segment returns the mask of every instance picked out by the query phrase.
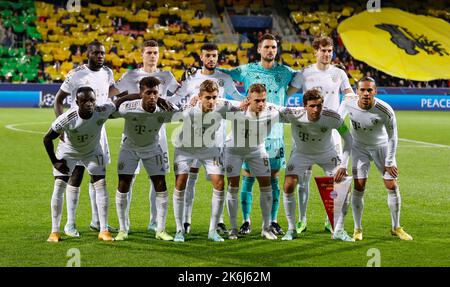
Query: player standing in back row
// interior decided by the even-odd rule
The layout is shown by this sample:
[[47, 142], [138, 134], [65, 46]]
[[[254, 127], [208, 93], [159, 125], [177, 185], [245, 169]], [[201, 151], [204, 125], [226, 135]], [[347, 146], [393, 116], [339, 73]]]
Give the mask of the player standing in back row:
[[397, 127], [395, 114], [390, 105], [379, 99], [375, 98], [377, 92], [375, 80], [370, 77], [364, 77], [358, 83], [358, 99], [354, 99], [341, 103], [340, 112], [344, 117], [348, 114], [351, 121], [351, 131], [354, 141], [352, 152], [352, 162], [354, 182], [354, 191], [352, 197], [352, 206], [354, 221], [354, 231], [353, 238], [356, 240], [363, 240], [361, 222], [364, 205], [363, 197], [370, 167], [370, 161], [374, 161], [375, 165], [382, 175], [388, 195], [388, 205], [390, 210], [392, 227], [391, 234], [397, 236], [402, 240], [410, 240], [414, 239], [410, 235], [406, 233], [400, 225], [400, 219], [401, 199], [397, 180], [398, 172], [395, 156], [397, 145]]

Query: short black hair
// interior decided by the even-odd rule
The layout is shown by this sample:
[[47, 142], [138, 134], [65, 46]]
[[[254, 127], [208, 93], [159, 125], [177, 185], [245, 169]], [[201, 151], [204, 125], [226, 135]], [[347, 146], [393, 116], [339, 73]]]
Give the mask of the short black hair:
[[218, 50], [218, 46], [216, 44], [212, 43], [206, 43], [202, 45], [200, 50], [202, 51], [203, 50], [210, 51], [214, 50]]
[[375, 84], [376, 86], [376, 82], [375, 79], [369, 76], [365, 76], [359, 80], [358, 83], [359, 86], [359, 83], [364, 82], [371, 82]]
[[76, 98], [78, 98], [78, 95], [81, 94], [86, 94], [90, 92], [94, 93], [95, 96], [95, 94], [94, 90], [90, 87], [86, 86], [83, 87], [81, 87], [77, 89], [76, 94]]
[[88, 50], [92, 50], [93, 47], [99, 47], [103, 46], [103, 44], [97, 40], [95, 40], [91, 42], [88, 45]]
[[139, 82], [139, 86], [141, 90], [144, 87], [148, 88], [152, 88], [157, 86], [161, 83], [159, 79], [155, 77], [150, 76], [142, 78]]
[[307, 102], [313, 100], [317, 100], [321, 99], [323, 103], [324, 100], [323, 95], [322, 95], [320, 90], [315, 88], [314, 88], [306, 91], [303, 96], [303, 104], [305, 108], [307, 106]]

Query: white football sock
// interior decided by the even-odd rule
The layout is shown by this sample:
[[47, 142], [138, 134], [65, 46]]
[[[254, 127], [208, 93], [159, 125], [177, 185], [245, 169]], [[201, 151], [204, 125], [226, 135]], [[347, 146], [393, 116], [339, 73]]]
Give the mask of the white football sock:
[[95, 189], [92, 182], [89, 182], [89, 193], [91, 208], [91, 214], [92, 218], [91, 219], [91, 223], [96, 226], [100, 225], [99, 224], [99, 219], [97, 206], [96, 195]]
[[195, 186], [198, 179], [198, 173], [189, 173], [185, 193], [185, 209], [183, 219], [184, 217], [183, 222], [191, 223], [192, 213], [194, 201], [195, 191]]
[[153, 184], [150, 179], [150, 181], [151, 187], [149, 192], [150, 210], [150, 218], [149, 220], [150, 224], [157, 224], [157, 216], [156, 197], [156, 191]]
[[298, 194], [298, 201], [299, 217], [299, 221], [303, 221], [306, 222], [307, 220], [306, 214], [307, 210], [307, 206], [309, 198], [310, 181], [312, 176], [312, 171], [308, 170], [304, 173], [304, 175], [299, 177]]
[[223, 210], [224, 194], [224, 192], [219, 190], [213, 189], [211, 214], [210, 221], [209, 231], [210, 233], [215, 231], [217, 226], [218, 221]]
[[238, 197], [239, 187], [233, 187], [229, 186], [228, 188], [227, 199], [227, 205], [229, 217], [230, 221], [231, 229], [237, 229], [237, 225], [238, 205]]
[[54, 188], [51, 200], [51, 205], [52, 227], [52, 232], [60, 232], [60, 226], [63, 206], [64, 198], [64, 192], [66, 188], [67, 184], [67, 183], [60, 179], [56, 179], [54, 183]]
[[262, 228], [267, 230], [270, 226], [271, 222], [271, 213], [273, 197], [272, 193], [272, 189], [271, 185], [267, 186], [260, 186], [260, 204], [262, 215]]
[[96, 200], [100, 225], [100, 232], [107, 231], [108, 219], [108, 218], [109, 196], [106, 189], [106, 183], [105, 179], [102, 179], [97, 181], [93, 184], [95, 189], [96, 196]]
[[67, 217], [67, 224], [70, 225], [74, 225], [76, 221], [76, 210], [78, 206], [80, 190], [80, 187], [75, 187], [68, 184], [67, 183], [66, 192], [66, 197]]
[[182, 219], [183, 215], [184, 207], [184, 197], [185, 191], [183, 190], [180, 191], [175, 188], [174, 190], [173, 197], [173, 205], [174, 215], [176, 223], [177, 232], [184, 231]]
[[116, 209], [119, 222], [119, 227], [120, 231], [128, 231], [127, 227], [126, 218], [126, 211], [128, 204], [128, 193], [122, 193], [117, 190], [115, 199], [116, 201]]
[[126, 230], [128, 231], [130, 228], [130, 209], [132, 197], [133, 186], [135, 182], [136, 178], [136, 176], [133, 176], [133, 178], [131, 182], [129, 190], [126, 194], [127, 194], [127, 204], [125, 214]]
[[169, 200], [167, 191], [164, 191], [160, 192], [156, 192], [156, 199], [157, 219], [157, 232], [160, 232], [165, 230], [166, 221], [168, 209], [168, 200]]
[[338, 213], [339, 216], [335, 220], [334, 232], [338, 231], [339, 230], [344, 230], [344, 227], [345, 219], [348, 209], [350, 202], [350, 193], [347, 193], [346, 197], [344, 200], [344, 201], [340, 214]]
[[288, 193], [283, 193], [283, 199], [285, 212], [288, 223], [288, 230], [294, 230], [296, 229], [295, 222], [296, 204], [295, 195], [293, 191], [292, 193], [286, 194]]
[[362, 218], [364, 206], [364, 190], [362, 191], [358, 191], [354, 189], [353, 191], [352, 198], [352, 210], [354, 221], [354, 228], [357, 229], [362, 229]]
[[394, 229], [398, 227], [400, 227], [400, 218], [401, 202], [401, 198], [398, 186], [395, 190], [387, 190], [388, 192], [388, 204], [390, 211], [392, 228]]

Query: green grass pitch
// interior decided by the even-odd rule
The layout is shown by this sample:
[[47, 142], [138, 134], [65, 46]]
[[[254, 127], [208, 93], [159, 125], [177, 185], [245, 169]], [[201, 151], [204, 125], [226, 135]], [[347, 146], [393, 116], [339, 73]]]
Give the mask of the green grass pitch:
[[[127, 242], [98, 242], [97, 233], [89, 231], [90, 209], [86, 175], [82, 186], [77, 218], [77, 225], [82, 238], [64, 240], [58, 244], [46, 243], [51, 227], [50, 202], [53, 186], [52, 168], [42, 143], [42, 136], [54, 118], [53, 110], [47, 109], [9, 109], [1, 108], [0, 113], [1, 158], [0, 163], [1, 178], [0, 183], [0, 266], [65, 266], [70, 258], [67, 254], [69, 249], [76, 248], [80, 251], [82, 266], [365, 266], [371, 258], [369, 248], [379, 249], [381, 266], [450, 266], [450, 231], [448, 227], [450, 203], [450, 112], [397, 112], [400, 141], [397, 156], [400, 175], [399, 180], [402, 197], [401, 223], [414, 238], [413, 242], [403, 242], [390, 235], [390, 220], [387, 198], [380, 176], [372, 165], [365, 198], [365, 209], [363, 218], [364, 240], [356, 243], [335, 242], [323, 229], [325, 214], [316, 186], [312, 184], [308, 213], [308, 232], [291, 242], [269, 241], [260, 238], [259, 190], [255, 188], [252, 215], [253, 233], [238, 240], [215, 243], [207, 240], [210, 213], [211, 189], [202, 169], [194, 203], [192, 233], [184, 244], [157, 241], [153, 235], [146, 232], [149, 216], [149, 184], [144, 169], [139, 176], [134, 187], [131, 208], [131, 233]], [[118, 225], [115, 207], [115, 192], [117, 184], [116, 165], [123, 120], [108, 120], [107, 125], [112, 161], [107, 172], [107, 184], [110, 197], [109, 219], [113, 227]], [[172, 206], [172, 195], [174, 184], [174, 176], [171, 172], [167, 177], [170, 200], [167, 224], [168, 233], [174, 234], [175, 228]], [[279, 212], [279, 221], [283, 229], [288, 228], [282, 203]], [[352, 214], [350, 209], [346, 221], [346, 229], [350, 234], [353, 230]], [[290, 149], [290, 129], [286, 126], [286, 143]], [[323, 175], [322, 171], [315, 167], [314, 175]], [[66, 220], [64, 207], [62, 223]], [[173, 147], [169, 157], [173, 160]], [[173, 128], [168, 126], [168, 136]], [[280, 183], [284, 184], [282, 173]]]

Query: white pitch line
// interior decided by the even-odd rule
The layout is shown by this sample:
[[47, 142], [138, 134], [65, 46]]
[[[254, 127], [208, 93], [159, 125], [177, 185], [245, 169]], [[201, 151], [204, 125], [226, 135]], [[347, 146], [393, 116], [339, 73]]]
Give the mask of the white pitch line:
[[450, 146], [446, 145], [437, 144], [433, 143], [419, 141], [402, 138], [399, 138], [400, 141], [408, 142], [417, 144], [421, 145], [425, 145], [430, 146], [444, 148], [450, 148]]
[[44, 132], [33, 131], [22, 129], [16, 128], [16, 126], [29, 125], [38, 124], [42, 124], [47, 123], [48, 125], [48, 122], [36, 122], [32, 123], [23, 123], [13, 124], [5, 125], [5, 128], [15, 131], [22, 132], [37, 134], [41, 134], [42, 135], [46, 133]]

